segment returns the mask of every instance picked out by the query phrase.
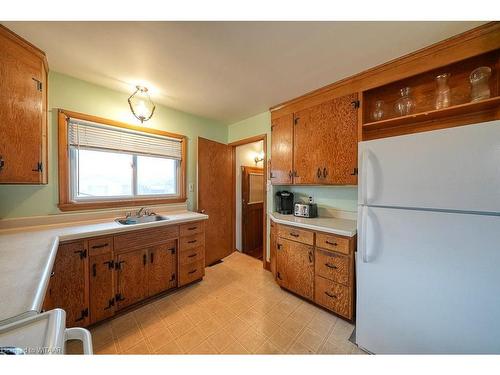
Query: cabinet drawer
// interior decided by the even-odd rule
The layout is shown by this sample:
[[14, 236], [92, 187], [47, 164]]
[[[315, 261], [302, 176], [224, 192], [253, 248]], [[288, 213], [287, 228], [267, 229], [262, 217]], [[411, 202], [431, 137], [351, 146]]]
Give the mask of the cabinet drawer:
[[109, 254], [112, 250], [113, 242], [113, 238], [114, 237], [110, 236], [109, 237], [105, 237], [93, 238], [88, 240], [88, 247], [90, 255], [94, 255]]
[[314, 232], [306, 230], [293, 227], [280, 225], [278, 231], [280, 237], [294, 241], [300, 242], [305, 244], [312, 245], [314, 244]]
[[179, 286], [181, 286], [202, 278], [204, 275], [204, 260], [200, 260], [198, 261], [186, 264], [181, 264], [179, 267]]
[[324, 307], [331, 310], [336, 313], [349, 319], [352, 319], [352, 314], [351, 289], [345, 286], [336, 283], [319, 276], [315, 276], [315, 302]]
[[316, 233], [316, 246], [324, 249], [336, 251], [345, 254], [350, 254], [349, 240], [350, 239], [334, 235], [321, 233]]
[[181, 252], [187, 250], [192, 249], [196, 247], [203, 246], [205, 245], [205, 237], [204, 233], [199, 233], [194, 235], [183, 237], [180, 240], [180, 250]]
[[179, 228], [176, 224], [175, 226], [163, 226], [155, 228], [143, 230], [137, 230], [114, 236], [114, 249], [117, 250], [139, 247], [145, 247], [149, 245], [153, 245], [162, 243], [172, 239], [178, 238], [179, 234]]
[[203, 260], [204, 262], [204, 254], [205, 250], [203, 246], [195, 248], [186, 250], [179, 253], [179, 262], [182, 266], [183, 265]]
[[350, 258], [347, 256], [316, 248], [315, 253], [315, 274], [344, 285], [348, 285], [350, 272]]
[[180, 235], [181, 237], [201, 233], [204, 231], [204, 223], [202, 222], [196, 222], [192, 223], [189, 223], [181, 225], [180, 226]]

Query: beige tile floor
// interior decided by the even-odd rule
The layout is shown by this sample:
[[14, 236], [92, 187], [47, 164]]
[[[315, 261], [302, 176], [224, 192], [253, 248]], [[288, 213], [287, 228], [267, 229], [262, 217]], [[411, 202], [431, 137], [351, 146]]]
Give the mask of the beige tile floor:
[[270, 272], [263, 269], [261, 261], [236, 252], [224, 259], [224, 262], [206, 269], [206, 275], [203, 281], [159, 299], [126, 314], [91, 329], [95, 354], [278, 354], [363, 354], [361, 350], [348, 341], [354, 326], [335, 316], [281, 289], [274, 281]]

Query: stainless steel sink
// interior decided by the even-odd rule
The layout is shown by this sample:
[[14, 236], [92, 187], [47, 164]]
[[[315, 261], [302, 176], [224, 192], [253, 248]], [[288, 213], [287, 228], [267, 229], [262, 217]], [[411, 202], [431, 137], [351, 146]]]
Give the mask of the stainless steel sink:
[[153, 222], [169, 220], [169, 218], [165, 216], [159, 215], [147, 215], [143, 216], [131, 216], [124, 218], [119, 218], [115, 219], [116, 222], [123, 225], [133, 225], [137, 224]]

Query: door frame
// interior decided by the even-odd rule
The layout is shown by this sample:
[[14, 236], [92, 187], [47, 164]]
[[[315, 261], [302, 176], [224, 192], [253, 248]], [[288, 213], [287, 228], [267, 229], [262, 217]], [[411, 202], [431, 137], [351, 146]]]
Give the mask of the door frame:
[[264, 193], [263, 210], [263, 242], [262, 240], [263, 248], [263, 259], [262, 257], [263, 268], [270, 270], [270, 262], [267, 261], [267, 192], [268, 168], [267, 137], [267, 133], [239, 140], [228, 144], [232, 149], [232, 168], [233, 172], [232, 182], [232, 223], [233, 221], [232, 230], [232, 241], [233, 251], [237, 251], [236, 246], [236, 173], [234, 173], [236, 169], [236, 147], [259, 141], [263, 141], [263, 150], [264, 154], [263, 167], [263, 189]]

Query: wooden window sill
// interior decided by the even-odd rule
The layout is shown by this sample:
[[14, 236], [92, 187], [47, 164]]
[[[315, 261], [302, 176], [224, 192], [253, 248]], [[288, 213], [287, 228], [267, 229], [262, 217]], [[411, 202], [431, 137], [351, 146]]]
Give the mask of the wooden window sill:
[[177, 198], [157, 198], [135, 199], [119, 200], [107, 201], [85, 202], [71, 202], [57, 205], [61, 211], [71, 211], [86, 210], [107, 208], [130, 207], [137, 206], [154, 205], [174, 203], [182, 203], [186, 202], [187, 198], [185, 197], [181, 197]]

